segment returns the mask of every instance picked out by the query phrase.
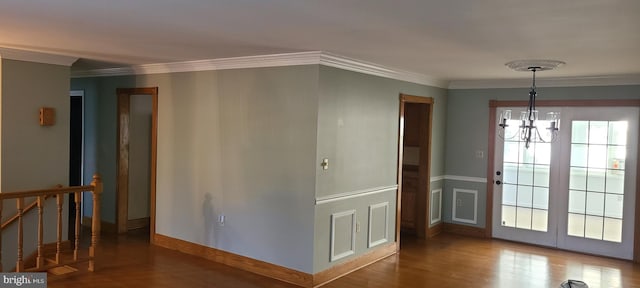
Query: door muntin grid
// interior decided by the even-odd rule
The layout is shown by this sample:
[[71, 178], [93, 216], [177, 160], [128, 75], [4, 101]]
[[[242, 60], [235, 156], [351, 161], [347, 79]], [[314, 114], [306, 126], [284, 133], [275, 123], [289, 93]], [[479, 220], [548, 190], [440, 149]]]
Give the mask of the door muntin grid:
[[570, 166], [569, 173], [569, 193], [567, 227], [566, 235], [571, 236], [621, 243], [622, 239], [625, 169], [628, 125], [628, 121], [572, 121]]
[[[549, 206], [549, 177], [551, 154], [551, 144], [537, 141], [532, 142], [529, 148], [525, 148], [525, 142], [517, 137], [505, 137], [503, 152], [503, 176], [501, 212], [502, 217], [501, 225], [507, 227], [546, 232], [548, 228]], [[514, 135], [518, 132], [513, 129], [518, 129], [519, 121], [515, 120], [510, 120], [504, 135]], [[541, 126], [548, 125], [545, 121], [539, 121]]]

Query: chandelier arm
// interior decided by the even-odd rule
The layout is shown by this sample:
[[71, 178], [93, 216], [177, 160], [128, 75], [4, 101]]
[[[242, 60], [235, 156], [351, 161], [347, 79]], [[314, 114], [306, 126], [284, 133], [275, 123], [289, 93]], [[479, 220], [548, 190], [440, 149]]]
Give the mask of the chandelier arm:
[[536, 131], [539, 141], [543, 143], [548, 143], [552, 142], [552, 139], [549, 139], [549, 141], [547, 141], [543, 138], [538, 129], [536, 129]]

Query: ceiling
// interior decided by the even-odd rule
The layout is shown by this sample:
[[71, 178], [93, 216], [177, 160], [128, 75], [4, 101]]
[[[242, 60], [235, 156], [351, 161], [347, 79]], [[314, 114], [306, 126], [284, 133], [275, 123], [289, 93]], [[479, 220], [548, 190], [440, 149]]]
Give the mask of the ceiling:
[[518, 59], [555, 59], [564, 61], [568, 64], [554, 71], [546, 71], [539, 77], [584, 77], [640, 74], [640, 1], [636, 0], [416, 0], [192, 0], [111, 0], [107, 1], [41, 0], [7, 0], [0, 7], [0, 47], [51, 53], [82, 58], [71, 69], [111, 68], [131, 65], [308, 51], [321, 51], [417, 73], [444, 80], [466, 80], [528, 78], [528, 74], [509, 70], [503, 63]]

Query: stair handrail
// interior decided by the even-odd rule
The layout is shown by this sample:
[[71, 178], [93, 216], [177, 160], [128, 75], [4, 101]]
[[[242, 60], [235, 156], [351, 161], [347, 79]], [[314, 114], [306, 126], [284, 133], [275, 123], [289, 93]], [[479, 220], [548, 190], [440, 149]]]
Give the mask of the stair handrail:
[[[1, 224], [0, 229], [4, 229], [8, 226], [10, 225], [17, 220], [18, 220], [18, 213], [16, 210], [16, 214], [5, 221]], [[32, 210], [33, 208], [37, 207], [38, 201], [37, 199], [31, 203], [24, 208], [23, 214], [25, 214]], [[63, 188], [64, 186], [60, 184], [59, 184], [54, 187], [56, 188]], [[46, 200], [54, 196], [48, 195], [46, 196], [45, 197], [45, 201]]]
[[[0, 193], [0, 223], [2, 218], [3, 203], [7, 200], [15, 199], [17, 206], [17, 216], [15, 221], [12, 217], [0, 227], [0, 272], [3, 272], [2, 261], [2, 240], [1, 233], [4, 228], [12, 222], [18, 221], [18, 254], [16, 266], [16, 272], [31, 271], [44, 271], [51, 268], [80, 262], [86, 259], [89, 263], [88, 271], [95, 271], [95, 256], [96, 250], [99, 240], [101, 225], [100, 224], [100, 197], [103, 190], [103, 184], [100, 176], [95, 174], [90, 185], [66, 187], [60, 187], [45, 189], [23, 191], [7, 192]], [[44, 265], [44, 258], [43, 251], [44, 247], [43, 238], [43, 216], [44, 202], [47, 198], [56, 196], [57, 210], [57, 228], [56, 257], [54, 265]], [[69, 261], [63, 262], [61, 257], [62, 227], [62, 214], [64, 194], [73, 194], [76, 201], [75, 244], [73, 260]], [[36, 267], [25, 270], [23, 256], [23, 217], [25, 212], [33, 208], [38, 206], [38, 233], [37, 258]], [[78, 250], [80, 234], [80, 205], [81, 199], [80, 194], [83, 192], [91, 192], [93, 195], [93, 207], [91, 231], [91, 238], [89, 250], [89, 258], [82, 260], [78, 258]], [[36, 201], [26, 207], [24, 205], [24, 198], [37, 197]]]

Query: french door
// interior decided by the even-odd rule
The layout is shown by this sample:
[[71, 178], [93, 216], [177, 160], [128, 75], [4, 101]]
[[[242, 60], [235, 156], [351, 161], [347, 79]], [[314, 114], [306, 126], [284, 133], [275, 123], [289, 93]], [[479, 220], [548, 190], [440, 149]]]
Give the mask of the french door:
[[[508, 137], [517, 133], [519, 122], [511, 119], [503, 137], [495, 137], [493, 220], [492, 229], [494, 237], [588, 253], [628, 259], [633, 258], [633, 244], [636, 172], [639, 107], [563, 107], [546, 109], [561, 113], [561, 124], [559, 133], [553, 143], [533, 142], [528, 149], [519, 137]], [[543, 131], [546, 123], [540, 121], [538, 125]], [[502, 113], [502, 108], [497, 108], [497, 114]], [[520, 108], [510, 108], [516, 112]]]

